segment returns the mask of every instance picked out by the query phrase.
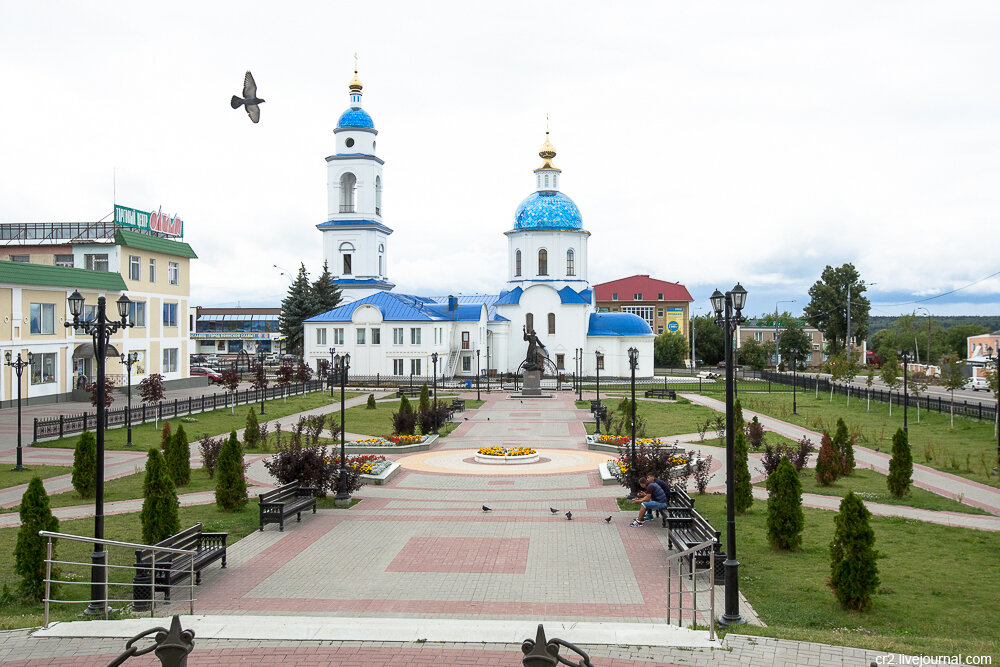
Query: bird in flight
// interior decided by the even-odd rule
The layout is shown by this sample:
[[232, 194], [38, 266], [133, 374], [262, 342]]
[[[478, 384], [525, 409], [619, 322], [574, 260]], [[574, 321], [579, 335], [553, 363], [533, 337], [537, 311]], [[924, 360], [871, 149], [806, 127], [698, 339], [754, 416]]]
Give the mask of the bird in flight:
[[255, 124], [259, 122], [260, 114], [259, 104], [266, 101], [257, 97], [257, 87], [251, 72], [247, 71], [245, 75], [242, 98], [236, 95], [232, 96], [231, 103], [232, 109], [237, 109], [241, 106], [245, 106], [247, 112], [251, 120]]

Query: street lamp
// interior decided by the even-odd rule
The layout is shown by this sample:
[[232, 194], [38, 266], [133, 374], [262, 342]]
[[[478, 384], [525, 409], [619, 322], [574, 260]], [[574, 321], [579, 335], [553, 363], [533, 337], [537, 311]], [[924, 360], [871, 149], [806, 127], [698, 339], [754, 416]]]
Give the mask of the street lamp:
[[[128, 319], [130, 300], [123, 293], [116, 302], [119, 320], [109, 320], [106, 315], [106, 300], [104, 296], [99, 297], [95, 319], [81, 320], [84, 307], [84, 297], [76, 290], [67, 298], [72, 321], [63, 323], [65, 327], [84, 333], [91, 334], [97, 365], [96, 487], [94, 540], [104, 540], [104, 430], [106, 417], [105, 396], [106, 385], [105, 374], [107, 351], [111, 335], [119, 330], [134, 326]], [[101, 543], [95, 542], [94, 551], [91, 555], [92, 564], [91, 599], [84, 614], [90, 616], [107, 614], [106, 566], [107, 553]]]
[[[257, 355], [258, 372], [262, 378], [266, 378], [266, 370], [264, 366], [265, 356], [266, 356], [263, 350], [258, 350]], [[264, 403], [265, 401], [266, 387], [262, 386], [260, 388], [261, 393], [260, 402], [260, 408], [259, 415], [265, 415], [265, 407]]]
[[10, 350], [5, 353], [6, 365], [14, 369], [17, 379], [17, 437], [16, 466], [11, 470], [17, 472], [27, 470], [22, 461], [21, 406], [21, 398], [22, 374], [25, 367], [30, 366], [33, 360], [33, 354], [28, 351], [27, 358], [27, 362], [21, 359], [20, 353], [18, 353], [16, 358], [13, 362]]
[[908, 390], [907, 377], [908, 363], [914, 359], [908, 351], [901, 351], [899, 355], [903, 362], [904, 370], [904, 432], [908, 432], [907, 419], [908, 397]]
[[583, 368], [584, 351], [583, 348], [578, 348], [578, 358], [579, 372], [577, 378], [578, 387], [579, 391], [579, 396], [578, 400], [582, 401], [582, 390]]
[[738, 568], [740, 563], [736, 560], [735, 539], [735, 509], [734, 448], [734, 392], [733, 333], [738, 325], [745, 321], [742, 312], [746, 302], [747, 292], [738, 282], [733, 289], [723, 294], [716, 289], [710, 298], [716, 317], [716, 324], [722, 328], [724, 332], [726, 371], [726, 459], [727, 509], [725, 579], [725, 611], [719, 622], [723, 625], [736, 625], [745, 623], [739, 612]]
[[633, 496], [637, 494], [639, 489], [637, 476], [636, 453], [635, 414], [636, 410], [635, 397], [635, 374], [638, 363], [638, 358], [639, 354], [637, 349], [633, 347], [628, 349], [628, 357], [631, 374], [631, 451], [630, 474], [630, 483]]
[[341, 439], [340, 462], [338, 489], [335, 499], [335, 505], [341, 507], [350, 505], [351, 495], [347, 488], [346, 457], [345, 402], [345, 391], [346, 381], [350, 365], [350, 353], [334, 357], [340, 384], [341, 404], [340, 408], [341, 420]]
[[434, 409], [433, 418], [433, 432], [436, 436], [438, 433], [438, 422], [437, 395], [436, 390], [438, 354], [439, 353], [435, 352], [431, 354], [433, 364], [433, 370], [434, 374], [433, 381], [433, 411]]
[[600, 385], [599, 383], [600, 379], [600, 371], [603, 364], [603, 354], [599, 351], [595, 351], [596, 375], [596, 396], [597, 406], [600, 407], [600, 393], [599, 395]]
[[330, 347], [328, 350], [331, 356], [331, 360], [330, 369], [328, 375], [328, 382], [330, 386], [330, 397], [333, 398], [334, 396], [334, 386], [336, 377], [334, 373], [335, 365], [335, 347]]
[[138, 353], [132, 352], [130, 353], [121, 355], [121, 362], [127, 371], [127, 400], [126, 413], [127, 435], [127, 441], [126, 446], [130, 447], [134, 446], [132, 441], [131, 408], [131, 375], [132, 367], [138, 360]]
[[476, 378], [477, 400], [478, 402], [480, 399], [480, 354], [481, 350], [477, 347], [476, 352], [477, 365]]

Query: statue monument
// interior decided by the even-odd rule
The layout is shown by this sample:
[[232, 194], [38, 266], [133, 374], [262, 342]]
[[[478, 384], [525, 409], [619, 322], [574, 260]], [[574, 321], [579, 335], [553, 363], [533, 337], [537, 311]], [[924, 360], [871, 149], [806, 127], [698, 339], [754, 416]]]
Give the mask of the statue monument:
[[529, 331], [524, 325], [523, 330], [523, 338], [528, 344], [526, 356], [523, 365], [522, 387], [521, 397], [544, 397], [541, 391], [541, 378], [547, 356], [545, 348], [533, 329]]

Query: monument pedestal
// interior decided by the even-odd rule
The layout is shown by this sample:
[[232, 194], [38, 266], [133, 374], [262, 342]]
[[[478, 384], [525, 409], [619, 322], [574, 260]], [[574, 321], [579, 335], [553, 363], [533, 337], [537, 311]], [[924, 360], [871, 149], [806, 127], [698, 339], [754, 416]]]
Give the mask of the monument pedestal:
[[541, 389], [541, 382], [542, 372], [537, 370], [523, 371], [522, 382], [522, 391], [519, 393], [511, 394], [510, 397], [519, 399], [528, 398], [551, 398], [552, 394], [543, 393]]

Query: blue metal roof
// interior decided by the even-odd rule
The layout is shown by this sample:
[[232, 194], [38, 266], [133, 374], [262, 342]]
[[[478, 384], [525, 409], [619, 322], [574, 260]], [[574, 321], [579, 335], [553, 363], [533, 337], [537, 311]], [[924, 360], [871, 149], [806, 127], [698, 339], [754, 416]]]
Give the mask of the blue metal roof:
[[518, 304], [523, 291], [521, 287], [515, 287], [513, 290], [501, 292], [495, 304], [498, 305], [514, 305]]
[[[505, 318], [496, 315], [495, 307], [489, 301], [497, 298], [491, 295], [482, 295], [457, 297], [461, 300], [472, 300], [468, 303], [459, 303], [454, 313], [448, 310], [447, 297], [423, 297], [399, 293], [381, 292], [344, 305], [304, 321], [311, 322], [350, 322], [357, 307], [368, 304], [379, 308], [384, 321], [479, 321], [482, 307], [487, 305], [487, 319], [495, 321], [505, 321]], [[367, 281], [354, 281], [360, 283]], [[444, 299], [443, 303], [438, 299]]]
[[582, 218], [579, 210], [573, 201], [567, 196], [557, 191], [536, 191], [523, 200], [516, 211], [514, 230], [582, 230]]
[[591, 313], [589, 321], [588, 336], [642, 336], [653, 335], [651, 328], [645, 320], [631, 313]]
[[589, 304], [590, 300], [589, 295], [585, 297], [585, 293], [590, 293], [589, 289], [583, 291], [578, 293], [568, 286], [566, 286], [557, 292], [560, 296], [561, 303], [566, 304]]
[[358, 107], [352, 107], [347, 110], [340, 116], [337, 126], [339, 128], [351, 127], [374, 128], [374, 124], [372, 119], [368, 113], [363, 109]]

